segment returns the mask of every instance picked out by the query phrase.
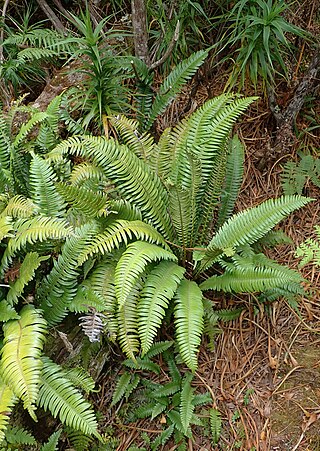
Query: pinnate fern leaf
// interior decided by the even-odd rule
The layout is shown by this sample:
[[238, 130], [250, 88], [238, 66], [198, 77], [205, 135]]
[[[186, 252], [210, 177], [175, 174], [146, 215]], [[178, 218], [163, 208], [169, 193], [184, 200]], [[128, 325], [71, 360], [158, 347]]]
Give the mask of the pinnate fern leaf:
[[46, 357], [42, 357], [43, 364], [38, 401], [39, 406], [45, 410], [49, 410], [54, 417], [59, 417], [61, 422], [71, 427], [76, 430], [82, 431], [84, 434], [93, 435], [100, 438], [97, 428], [97, 420], [90, 404], [85, 400], [81, 394], [64, 375], [60, 366], [56, 364]]
[[0, 217], [0, 241], [5, 238], [13, 235], [9, 233], [11, 231], [13, 227], [12, 222], [12, 218], [9, 216], [3, 216], [5, 217]]
[[5, 434], [12, 409], [18, 399], [14, 394], [10, 387], [6, 385], [0, 374], [0, 443], [5, 438]]
[[195, 371], [197, 367], [197, 355], [201, 340], [203, 329], [203, 318], [204, 312], [202, 298], [202, 293], [195, 281], [183, 280], [178, 288], [176, 295], [175, 315], [176, 337], [182, 359], [192, 371]]
[[142, 289], [138, 306], [139, 326], [139, 334], [141, 342], [142, 356], [149, 352], [166, 311], [170, 301], [173, 297], [185, 271], [185, 269], [170, 261], [164, 261], [160, 263], [149, 273]]
[[19, 218], [28, 218], [34, 215], [38, 210], [37, 206], [33, 202], [31, 199], [24, 197], [20, 195], [17, 195], [10, 198], [5, 208], [1, 214], [1, 216], [9, 216]]
[[4, 345], [1, 351], [0, 374], [6, 384], [11, 388], [15, 395], [23, 401], [24, 408], [27, 409], [32, 418], [36, 420], [34, 410], [36, 409], [35, 404], [38, 396], [39, 388], [40, 375], [42, 367], [42, 362], [40, 358], [45, 339], [46, 323], [39, 312], [30, 305], [23, 307], [20, 313], [20, 319], [9, 321], [3, 325], [4, 337]]
[[194, 376], [188, 372], [182, 381], [181, 388], [180, 411], [181, 422], [183, 426], [184, 433], [187, 434], [188, 429], [193, 415], [194, 407], [193, 401], [194, 397], [193, 390], [191, 386], [191, 382]]
[[73, 230], [65, 220], [58, 218], [53, 218], [42, 216], [40, 217], [35, 217], [31, 219], [23, 220], [18, 220], [16, 223], [16, 232], [14, 237], [9, 240], [7, 247], [3, 255], [1, 266], [2, 270], [4, 270], [16, 252], [23, 248], [27, 243], [32, 244], [38, 241], [41, 242], [51, 239], [63, 239], [74, 234]]
[[195, 73], [205, 60], [208, 54], [207, 50], [200, 50], [200, 51], [193, 53], [190, 57], [178, 64], [176, 68], [172, 70], [161, 86], [150, 111], [143, 128], [145, 130], [149, 130], [157, 116], [164, 112], [165, 109], [174, 98], [181, 88]]
[[33, 278], [35, 274], [36, 269], [38, 268], [42, 261], [46, 260], [48, 257], [45, 256], [41, 257], [35, 252], [29, 252], [25, 257], [19, 269], [19, 276], [14, 283], [10, 288], [7, 294], [6, 300], [12, 305], [17, 302], [19, 297], [22, 293], [25, 287]]
[[300, 262], [299, 267], [302, 267], [313, 261], [316, 266], [320, 266], [320, 227], [315, 225], [315, 230], [317, 237], [317, 239], [310, 238], [306, 240], [300, 244], [296, 251], [296, 257], [303, 259]]
[[115, 289], [119, 307], [121, 309], [133, 287], [144, 271], [148, 263], [161, 260], [167, 260], [176, 261], [177, 259], [173, 253], [154, 244], [143, 241], [137, 241], [128, 245], [126, 250], [122, 255], [116, 267], [115, 276]]
[[129, 359], [135, 360], [135, 355], [139, 350], [138, 321], [137, 308], [139, 292], [141, 288], [141, 284], [139, 280], [127, 296], [126, 300], [122, 308], [118, 308], [118, 340], [123, 351]]
[[78, 261], [79, 265], [83, 264], [88, 258], [96, 253], [99, 253], [103, 255], [117, 249], [122, 245], [128, 243], [128, 241], [134, 237], [140, 240], [144, 240], [159, 244], [166, 246], [165, 242], [161, 234], [149, 224], [138, 220], [134, 221], [116, 220], [108, 226], [107, 230], [104, 232], [95, 236], [91, 242], [81, 254]]
[[108, 209], [107, 207], [108, 201], [107, 197], [102, 193], [88, 189], [84, 187], [75, 186], [69, 185], [65, 183], [60, 182], [56, 184], [56, 189], [65, 200], [74, 207], [82, 211], [86, 215], [91, 218], [102, 215], [107, 213]]
[[57, 451], [58, 449], [58, 445], [59, 439], [61, 435], [62, 430], [58, 430], [60, 431], [57, 431], [52, 434], [51, 435], [48, 440], [40, 449], [40, 451]]
[[300, 196], [283, 196], [276, 199], [270, 199], [255, 207], [251, 208], [232, 216], [217, 232], [209, 244], [203, 259], [203, 267], [207, 267], [215, 261], [214, 259], [217, 254], [217, 250], [220, 250], [227, 255], [232, 255], [235, 251], [236, 247], [240, 245], [251, 244], [255, 242], [264, 236], [268, 232], [278, 223], [295, 210], [302, 207], [313, 199]]
[[210, 426], [212, 437], [213, 446], [217, 444], [220, 438], [222, 426], [221, 416], [219, 411], [215, 408], [211, 408], [213, 409], [210, 409]]

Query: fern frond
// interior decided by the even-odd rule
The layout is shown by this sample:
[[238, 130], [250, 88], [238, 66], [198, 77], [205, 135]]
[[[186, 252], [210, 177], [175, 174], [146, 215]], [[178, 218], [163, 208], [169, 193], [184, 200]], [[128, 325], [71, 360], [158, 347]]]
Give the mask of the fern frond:
[[170, 301], [173, 297], [178, 286], [183, 276], [185, 269], [172, 262], [164, 261], [160, 263], [148, 274], [141, 293], [138, 306], [139, 328], [139, 334], [141, 342], [142, 355], [147, 354], [150, 350], [155, 337], [160, 326]]
[[16, 280], [13, 285], [11, 285], [6, 298], [7, 302], [12, 305], [16, 303], [21, 295], [25, 287], [33, 278], [35, 274], [35, 270], [38, 268], [42, 261], [46, 260], [49, 257], [41, 257], [35, 252], [27, 253], [19, 269], [19, 276]]
[[81, 156], [92, 160], [95, 165], [102, 168], [105, 174], [115, 185], [122, 197], [135, 205], [142, 211], [144, 218], [150, 221], [156, 226], [169, 238], [172, 234], [170, 219], [167, 210], [167, 194], [162, 185], [160, 180], [145, 162], [140, 159], [124, 145], [119, 145], [115, 140], [98, 137], [86, 136], [84, 137], [74, 137], [67, 140], [58, 145], [53, 151], [48, 154], [48, 158], [54, 161], [59, 161], [67, 153]]
[[137, 241], [128, 245], [118, 262], [115, 272], [115, 289], [119, 307], [121, 309], [127, 298], [132, 288], [143, 273], [148, 263], [161, 260], [167, 260], [176, 261], [177, 259], [174, 254], [154, 244], [143, 241]]
[[4, 238], [8, 237], [12, 237], [13, 235], [9, 232], [13, 230], [12, 218], [8, 216], [2, 216], [4, 217], [0, 217], [0, 243]]
[[77, 387], [81, 388], [87, 394], [93, 391], [94, 391], [95, 386], [95, 382], [87, 371], [82, 367], [73, 367], [69, 369], [64, 369], [64, 373], [68, 380], [69, 379], [71, 383]]
[[180, 413], [181, 421], [183, 428], [184, 433], [187, 434], [188, 429], [193, 415], [194, 407], [195, 407], [193, 402], [194, 398], [193, 390], [191, 386], [191, 382], [193, 378], [193, 374], [187, 373], [184, 378], [181, 385]]
[[41, 375], [40, 387], [38, 399], [38, 405], [45, 410], [49, 410], [54, 418], [59, 417], [61, 422], [72, 428], [83, 432], [84, 434], [93, 435], [100, 438], [97, 428], [97, 423], [94, 412], [88, 402], [84, 399], [80, 393], [65, 376], [60, 366], [56, 364], [46, 357], [42, 357], [43, 365], [43, 369]]
[[41, 300], [41, 307], [44, 311], [44, 315], [49, 324], [55, 324], [62, 320], [68, 311], [68, 306], [76, 293], [78, 281], [78, 260], [79, 256], [90, 242], [97, 229], [95, 223], [88, 223], [82, 227], [74, 230], [74, 235], [68, 238], [64, 244], [57, 261], [54, 262], [54, 267], [38, 289], [38, 296]]
[[149, 358], [150, 359], [155, 356], [163, 353], [168, 350], [172, 346], [174, 342], [172, 341], [162, 341], [154, 343], [153, 343], [149, 350], [148, 351], [145, 355], [145, 358]]
[[306, 240], [298, 246], [295, 256], [302, 259], [299, 264], [300, 268], [306, 265], [312, 261], [316, 266], [320, 266], [320, 227], [315, 225], [315, 230], [317, 237], [317, 239], [310, 238]]
[[41, 242], [51, 239], [63, 239], [74, 234], [73, 230], [65, 220], [59, 218], [41, 217], [37, 217], [30, 219], [22, 219], [17, 221], [15, 225], [16, 227], [16, 231], [15, 236], [8, 241], [7, 247], [3, 255], [1, 266], [2, 271], [7, 267], [16, 252], [25, 247], [27, 243], [32, 244], [38, 241]]
[[201, 50], [194, 53], [188, 58], [179, 63], [169, 74], [162, 84], [150, 110], [143, 127], [144, 130], [149, 130], [155, 120], [160, 114], [164, 112], [166, 108], [174, 98], [181, 88], [196, 72], [198, 68], [202, 65], [208, 54], [208, 50]]
[[125, 394], [128, 387], [131, 382], [131, 374], [128, 372], [126, 372], [121, 375], [116, 384], [116, 386], [113, 393], [111, 407], [112, 407], [116, 404], [122, 399]]
[[137, 239], [148, 241], [165, 246], [167, 246], [161, 234], [156, 231], [151, 225], [138, 220], [134, 221], [116, 220], [108, 226], [107, 230], [104, 233], [96, 235], [79, 257], [78, 264], [82, 265], [88, 258], [96, 253], [105, 254], [111, 252], [115, 249], [118, 249], [121, 245], [126, 244], [134, 237]]
[[75, 451], [87, 451], [92, 445], [92, 437], [86, 435], [80, 431], [73, 430], [72, 428], [66, 427], [65, 429], [67, 433], [67, 435], [72, 445], [72, 449]]
[[31, 199], [25, 197], [20, 195], [17, 195], [10, 198], [5, 208], [2, 212], [0, 216], [10, 216], [18, 218], [28, 218], [34, 215], [38, 210], [37, 206], [33, 203]]
[[5, 436], [5, 432], [7, 428], [8, 421], [9, 421], [13, 406], [14, 406], [18, 399], [14, 394], [10, 387], [6, 385], [0, 374], [0, 445]]
[[218, 228], [229, 218], [233, 211], [236, 200], [243, 180], [244, 162], [244, 148], [237, 135], [236, 134], [230, 142], [226, 165], [226, 174], [225, 181], [221, 195], [221, 205], [216, 226]]
[[31, 416], [36, 422], [36, 417], [34, 411], [36, 409], [35, 404], [38, 396], [40, 375], [42, 367], [42, 362], [40, 358], [41, 353], [44, 343], [47, 326], [45, 321], [37, 310], [30, 305], [23, 307], [20, 313], [20, 319], [16, 320], [11, 320], [3, 325], [4, 339], [4, 345], [1, 350], [0, 373], [4, 381], [23, 402], [25, 410], [26, 408]]
[[240, 267], [228, 270], [222, 276], [213, 276], [204, 281], [199, 287], [203, 290], [213, 290], [229, 292], [260, 292], [277, 287], [280, 287], [289, 289], [302, 282], [302, 277], [297, 273], [285, 267], [281, 268], [279, 264], [277, 268], [255, 267], [254, 266]]
[[6, 432], [5, 437], [7, 443], [10, 444], [20, 447], [22, 445], [35, 445], [38, 443], [30, 432], [22, 428], [16, 427], [9, 427]]
[[106, 196], [102, 193], [95, 191], [90, 190], [84, 187], [78, 186], [73, 186], [59, 181], [56, 185], [56, 188], [60, 195], [70, 204], [77, 209], [81, 211], [90, 218], [101, 216], [107, 214], [108, 208], [108, 200]]
[[60, 436], [62, 431], [60, 430], [61, 431], [57, 431], [52, 434], [51, 435], [48, 440], [40, 449], [40, 451], [57, 451], [58, 449], [58, 444]]
[[152, 151], [154, 144], [154, 140], [152, 136], [147, 133], [139, 133], [139, 122], [135, 120], [127, 118], [122, 115], [110, 119], [112, 125], [113, 125], [125, 144], [140, 158], [147, 161]]
[[57, 181], [57, 177], [53, 170], [46, 160], [35, 154], [33, 154], [31, 163], [30, 165], [29, 180], [32, 195], [32, 199], [39, 208], [42, 214], [53, 217], [57, 217], [62, 216], [65, 210], [65, 203], [56, 188], [55, 183]]
[[203, 328], [203, 316], [204, 312], [202, 300], [202, 292], [195, 282], [187, 280], [183, 280], [180, 284], [176, 293], [176, 302], [174, 314], [175, 314], [176, 337], [178, 344], [180, 353], [183, 360], [193, 372], [197, 367], [197, 357], [198, 349], [200, 345]]
[[213, 408], [209, 410], [210, 418], [210, 426], [212, 437], [213, 446], [217, 444], [220, 438], [222, 426], [221, 415], [217, 408]]
[[16, 149], [28, 135], [35, 126], [43, 122], [47, 117], [47, 113], [43, 112], [38, 112], [33, 114], [32, 114], [31, 118], [24, 124], [21, 127], [18, 133], [13, 142], [13, 145]]
[[138, 322], [137, 308], [139, 292], [142, 284], [138, 283], [133, 288], [127, 297], [125, 302], [121, 309], [118, 309], [118, 340], [123, 351], [129, 359], [135, 360], [135, 355], [139, 350]]
[[1, 302], [0, 300], [0, 314], [1, 322], [5, 322], [14, 319], [18, 319], [20, 318], [16, 311], [6, 300], [2, 300]]
[[263, 237], [268, 232], [279, 222], [295, 210], [302, 207], [313, 199], [297, 196], [283, 196], [276, 199], [270, 199], [255, 207], [250, 208], [231, 217], [217, 232], [209, 244], [203, 259], [202, 268], [208, 267], [216, 260], [216, 256], [223, 253], [227, 255], [232, 255], [235, 251], [236, 247], [240, 245], [251, 244]]
[[93, 180], [98, 183], [103, 178], [104, 174], [101, 169], [88, 162], [84, 162], [74, 166], [72, 171], [70, 175], [70, 181], [71, 185], [77, 186], [81, 186], [85, 181], [89, 180]]

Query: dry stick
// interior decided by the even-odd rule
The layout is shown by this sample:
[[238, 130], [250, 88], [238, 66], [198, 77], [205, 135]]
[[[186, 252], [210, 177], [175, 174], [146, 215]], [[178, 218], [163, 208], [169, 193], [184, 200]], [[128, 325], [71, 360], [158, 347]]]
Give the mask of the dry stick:
[[155, 62], [150, 65], [150, 69], [153, 70], [163, 64], [170, 55], [177, 41], [178, 41], [180, 29], [180, 22], [178, 19], [174, 34], [165, 53], [164, 54], [159, 60]]
[[66, 33], [66, 29], [58, 17], [45, 0], [36, 0], [38, 4], [52, 23], [56, 29], [56, 30], [61, 32], [64, 34]]

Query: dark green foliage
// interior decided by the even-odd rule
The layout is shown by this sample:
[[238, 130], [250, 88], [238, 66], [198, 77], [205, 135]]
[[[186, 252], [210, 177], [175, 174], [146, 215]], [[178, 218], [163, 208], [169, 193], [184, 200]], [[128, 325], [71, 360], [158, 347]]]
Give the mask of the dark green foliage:
[[313, 155], [306, 155], [300, 154], [300, 161], [296, 163], [292, 161], [288, 161], [284, 166], [281, 181], [282, 187], [285, 195], [302, 194], [305, 186], [309, 180], [316, 186], [320, 188], [320, 159], [312, 156]]

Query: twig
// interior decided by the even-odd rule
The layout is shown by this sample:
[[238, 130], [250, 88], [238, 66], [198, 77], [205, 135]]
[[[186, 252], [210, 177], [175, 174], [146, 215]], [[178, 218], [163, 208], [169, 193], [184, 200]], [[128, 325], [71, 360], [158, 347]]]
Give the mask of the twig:
[[150, 65], [150, 69], [153, 70], [163, 64], [170, 55], [177, 41], [178, 41], [180, 29], [180, 22], [178, 19], [176, 26], [174, 34], [165, 53], [164, 54], [159, 60], [155, 62]]
[[66, 33], [66, 29], [58, 17], [45, 0], [36, 0], [38, 4], [52, 23], [56, 29], [56, 30], [61, 32], [64, 34]]

